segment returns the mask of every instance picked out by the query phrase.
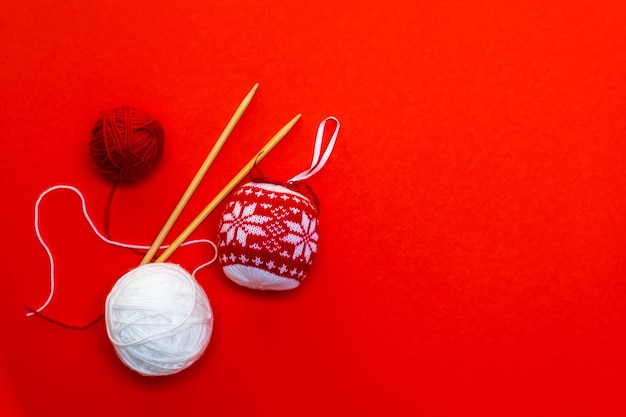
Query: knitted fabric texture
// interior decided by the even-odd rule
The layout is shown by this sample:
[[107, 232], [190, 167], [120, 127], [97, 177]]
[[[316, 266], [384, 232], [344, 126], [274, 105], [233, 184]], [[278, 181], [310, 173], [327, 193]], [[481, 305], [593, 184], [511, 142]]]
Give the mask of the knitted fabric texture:
[[240, 285], [255, 289], [284, 290], [296, 288], [307, 275], [317, 252], [318, 238], [318, 210], [308, 197], [279, 184], [250, 182], [242, 186], [230, 199], [227, 203], [219, 224], [218, 249], [218, 256], [224, 272], [229, 278]]

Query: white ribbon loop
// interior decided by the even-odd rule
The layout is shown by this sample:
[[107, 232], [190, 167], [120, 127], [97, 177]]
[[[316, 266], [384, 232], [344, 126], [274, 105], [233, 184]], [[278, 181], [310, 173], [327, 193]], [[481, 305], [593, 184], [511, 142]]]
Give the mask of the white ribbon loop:
[[[340, 124], [337, 118], [330, 116], [323, 120], [319, 125], [316, 137], [314, 152], [312, 163], [310, 168], [295, 176], [288, 181], [289, 183], [306, 180], [314, 175], [321, 170], [328, 160], [331, 154], [337, 138], [340, 128]], [[321, 154], [321, 150], [324, 137], [325, 126], [328, 121], [335, 121], [336, 126], [331, 138], [323, 154]]]

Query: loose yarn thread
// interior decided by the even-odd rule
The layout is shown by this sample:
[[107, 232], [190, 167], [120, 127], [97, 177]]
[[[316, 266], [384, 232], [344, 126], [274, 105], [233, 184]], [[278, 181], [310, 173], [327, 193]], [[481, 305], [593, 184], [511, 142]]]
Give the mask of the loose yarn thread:
[[[73, 186], [60, 184], [60, 185], [52, 186], [41, 193], [36, 201], [34, 209], [34, 226], [36, 236], [40, 244], [44, 249], [47, 255], [50, 267], [49, 282], [49, 293], [47, 298], [41, 306], [35, 309], [26, 308], [29, 312], [25, 315], [30, 316], [38, 314], [49, 305], [52, 300], [55, 290], [55, 261], [51, 250], [44, 240], [41, 233], [40, 226], [40, 206], [44, 198], [51, 193], [60, 190], [68, 190], [74, 192], [79, 198], [81, 202], [81, 207], [83, 215], [93, 232], [105, 243], [122, 248], [131, 249], [147, 250], [150, 246], [125, 243], [110, 239], [103, 235], [96, 227], [88, 212], [85, 197], [79, 189]], [[192, 273], [193, 278], [202, 269], [213, 263], [217, 258], [217, 247], [213, 241], [206, 239], [198, 239], [185, 242], [180, 246], [187, 246], [202, 243], [210, 244], [214, 249], [215, 254], [213, 258], [197, 267]], [[159, 249], [165, 249], [169, 245], [162, 245]], [[65, 326], [70, 328], [79, 327], [73, 326]]]
[[89, 149], [91, 157], [102, 174], [114, 181], [123, 181], [128, 182], [138, 180], [152, 171], [163, 155], [164, 132], [161, 123], [144, 111], [128, 106], [121, 106], [102, 112], [93, 129]]

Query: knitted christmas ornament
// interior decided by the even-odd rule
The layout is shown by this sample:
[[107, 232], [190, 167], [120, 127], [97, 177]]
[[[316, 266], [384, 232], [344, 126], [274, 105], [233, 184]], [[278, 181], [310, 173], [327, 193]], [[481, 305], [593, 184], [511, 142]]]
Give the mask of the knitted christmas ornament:
[[[304, 181], [314, 175], [325, 165], [333, 149], [340, 127], [339, 121], [333, 117], [327, 117], [319, 126], [316, 139], [313, 160], [310, 168], [292, 178], [285, 183], [274, 182], [263, 178], [254, 178], [234, 193], [226, 204], [218, 228], [218, 257], [225, 275], [237, 284], [254, 289], [283, 290], [297, 288], [307, 275], [315, 257], [318, 245], [318, 227], [319, 203], [311, 188]], [[336, 126], [328, 145], [322, 156], [321, 150], [325, 126], [328, 120], [334, 121]]]

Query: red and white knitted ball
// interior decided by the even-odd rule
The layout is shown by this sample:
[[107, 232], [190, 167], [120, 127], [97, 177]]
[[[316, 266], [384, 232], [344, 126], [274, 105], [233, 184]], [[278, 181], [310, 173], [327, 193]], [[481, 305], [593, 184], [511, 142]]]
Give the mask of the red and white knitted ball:
[[317, 251], [318, 239], [318, 208], [308, 197], [284, 186], [265, 182], [251, 182], [244, 185], [234, 193], [226, 205], [219, 224], [218, 250], [219, 260], [225, 274], [234, 282], [253, 289], [284, 290], [296, 288], [307, 275]]

